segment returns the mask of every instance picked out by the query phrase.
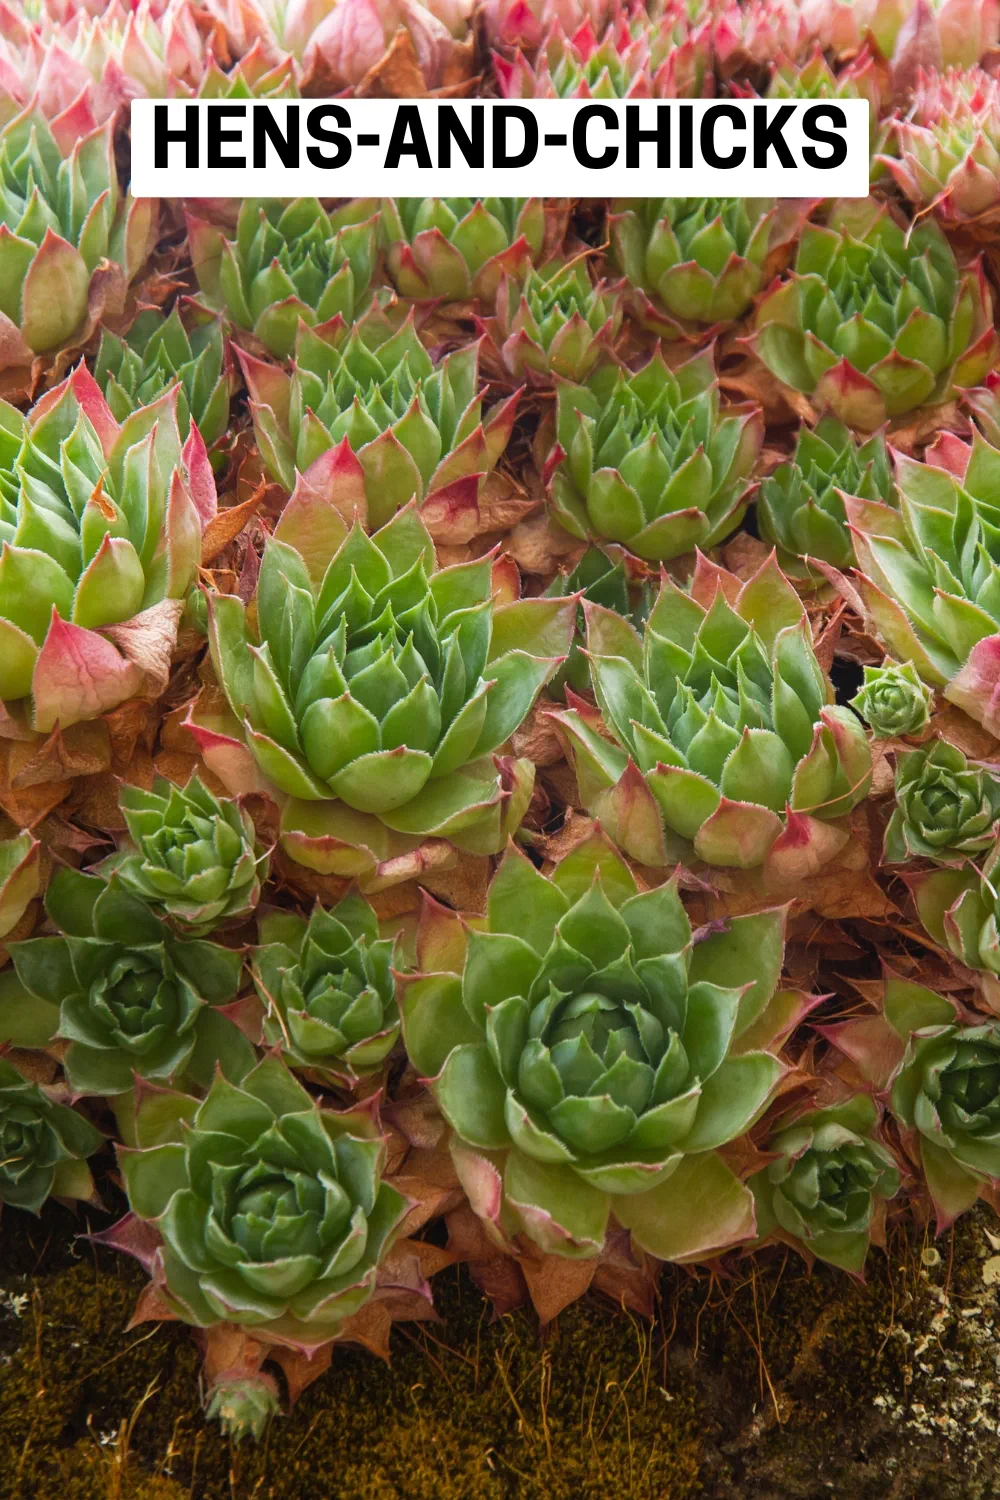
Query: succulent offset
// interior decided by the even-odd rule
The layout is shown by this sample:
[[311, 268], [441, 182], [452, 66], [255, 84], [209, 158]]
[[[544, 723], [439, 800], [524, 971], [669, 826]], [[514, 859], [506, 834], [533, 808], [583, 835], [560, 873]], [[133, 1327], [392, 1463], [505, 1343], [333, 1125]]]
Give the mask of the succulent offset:
[[[429, 1084], [453, 1133], [456, 1165], [474, 1203], [490, 1202], [489, 1219], [502, 1236], [524, 1234], [547, 1252], [582, 1259], [600, 1254], [611, 1213], [645, 1250], [664, 1259], [698, 1258], [733, 1241], [752, 1220], [750, 1195], [715, 1151], [752, 1125], [781, 1079], [783, 1066], [767, 1048], [739, 1041], [768, 1011], [782, 963], [784, 912], [778, 909], [739, 919], [696, 944], [674, 881], [641, 894], [627, 865], [608, 842], [596, 832], [559, 862], [549, 879], [515, 848], [508, 851], [489, 888], [485, 921], [466, 928], [447, 909], [426, 902], [418, 935], [419, 973], [403, 985], [401, 1000], [406, 1051]], [[454, 966], [439, 972], [430, 966], [437, 955]], [[690, 1193], [698, 1180], [707, 1188], [700, 1203]]]
[[908, 1137], [908, 1142], [921, 1167], [942, 1229], [973, 1203], [982, 1191], [1000, 1180], [1000, 1156], [996, 1143], [997, 1123], [1000, 1116], [1000, 1029], [993, 1021], [960, 1017], [953, 1002], [918, 985], [898, 983], [886, 985], [885, 1017], [906, 1048], [891, 1082], [890, 1109]]
[[878, 1108], [870, 1096], [859, 1094], [837, 1105], [799, 1112], [765, 1139], [763, 1149], [777, 1158], [748, 1180], [756, 1202], [758, 1232], [762, 1237], [775, 1233], [801, 1247], [803, 1251], [859, 1275], [868, 1254], [871, 1227], [880, 1201], [894, 1197], [900, 1187], [900, 1172], [889, 1151], [874, 1135], [878, 1119]]
[[830, 409], [847, 424], [867, 431], [918, 406], [944, 401], [960, 386], [976, 384], [992, 364], [996, 346], [991, 293], [980, 262], [964, 270], [940, 229], [926, 218], [905, 230], [886, 207], [871, 200], [844, 200], [833, 205], [824, 224], [809, 223], [802, 232], [792, 273], [766, 293], [756, 307], [752, 346], [768, 368], [788, 387], [809, 397], [818, 410]]
[[992, 846], [1000, 810], [1000, 782], [988, 770], [970, 765], [960, 749], [939, 738], [925, 748], [902, 753], [897, 757], [895, 776], [896, 805], [886, 830], [884, 858], [888, 863], [903, 863], [911, 859], [927, 858], [940, 865], [963, 865]]
[[690, 594], [666, 578], [640, 635], [628, 622], [598, 605], [586, 604], [588, 651], [595, 694], [609, 738], [601, 734], [593, 711], [582, 702], [554, 715], [564, 733], [584, 803], [629, 854], [646, 864], [663, 865], [694, 857], [708, 864], [752, 868], [766, 862], [791, 874], [815, 869], [846, 843], [847, 833], [835, 824], [866, 796], [872, 776], [871, 756], [862, 725], [850, 709], [834, 706], [831, 687], [818, 663], [799, 598], [771, 559], [744, 585], [710, 565], [697, 574]]
[[271, 911], [259, 919], [259, 942], [252, 961], [253, 982], [266, 1009], [261, 1036], [266, 1045], [280, 1048], [288, 1065], [323, 1081], [350, 1084], [380, 1068], [398, 1041], [400, 1026], [393, 969], [400, 960], [395, 940], [379, 936], [379, 922], [370, 904], [354, 893], [329, 910], [317, 905], [307, 920], [292, 912]]
[[150, 791], [135, 786], [122, 788], [119, 801], [129, 835], [118, 853], [104, 862], [104, 872], [116, 874], [121, 886], [188, 935], [201, 935], [229, 920], [247, 917], [256, 906], [270, 865], [267, 852], [259, 846], [252, 818], [237, 802], [218, 799], [195, 774], [183, 789], [159, 779]]
[[545, 464], [552, 509], [559, 522], [576, 536], [616, 542], [648, 562], [666, 561], [698, 548], [715, 546], [739, 526], [750, 496], [749, 478], [764, 435], [760, 409], [746, 405], [721, 412], [712, 355], [698, 355], [671, 372], [658, 352], [633, 375], [612, 365], [601, 366], [584, 386], [561, 380], [557, 385], [556, 443]]
[[921, 922], [935, 942], [950, 950], [959, 961], [975, 973], [990, 1009], [1000, 996], [1000, 849], [1000, 833], [994, 825], [991, 842], [976, 864], [964, 860], [958, 868], [945, 868], [927, 872], [911, 873], [907, 877]]
[[887, 659], [880, 667], [863, 667], [863, 685], [850, 704], [867, 723], [875, 739], [885, 739], [918, 734], [929, 724], [934, 695], [921, 680], [911, 662], [897, 663]]

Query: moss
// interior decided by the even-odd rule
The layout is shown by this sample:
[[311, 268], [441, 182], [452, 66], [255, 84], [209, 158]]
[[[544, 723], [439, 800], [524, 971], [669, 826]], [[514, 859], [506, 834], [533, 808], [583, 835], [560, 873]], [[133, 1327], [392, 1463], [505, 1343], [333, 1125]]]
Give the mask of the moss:
[[[262, 1445], [233, 1448], [199, 1412], [197, 1352], [186, 1330], [174, 1325], [145, 1325], [125, 1331], [143, 1275], [132, 1263], [70, 1243], [65, 1212], [53, 1207], [37, 1222], [11, 1213], [4, 1218], [4, 1310], [0, 1315], [0, 1498], [43, 1500], [305, 1500], [323, 1494], [342, 1500], [587, 1500], [612, 1494], [635, 1500], [750, 1500], [814, 1500], [834, 1494], [865, 1500], [986, 1500], [999, 1453], [996, 1418], [978, 1424], [970, 1441], [963, 1407], [946, 1404], [966, 1397], [970, 1371], [983, 1390], [994, 1366], [992, 1324], [961, 1315], [984, 1291], [982, 1260], [990, 1251], [977, 1215], [968, 1217], [933, 1269], [921, 1265], [921, 1241], [897, 1235], [888, 1257], [874, 1256], [865, 1288], [822, 1266], [809, 1275], [799, 1260], [780, 1252], [737, 1263], [731, 1280], [672, 1270], [664, 1276], [662, 1318], [652, 1327], [590, 1299], [565, 1312], [544, 1340], [526, 1315], [493, 1321], [464, 1272], [446, 1272], [435, 1281], [442, 1323], [397, 1328], [391, 1368], [362, 1351], [344, 1350], [288, 1417], [275, 1421]], [[939, 1324], [943, 1297], [951, 1310], [947, 1327]]]

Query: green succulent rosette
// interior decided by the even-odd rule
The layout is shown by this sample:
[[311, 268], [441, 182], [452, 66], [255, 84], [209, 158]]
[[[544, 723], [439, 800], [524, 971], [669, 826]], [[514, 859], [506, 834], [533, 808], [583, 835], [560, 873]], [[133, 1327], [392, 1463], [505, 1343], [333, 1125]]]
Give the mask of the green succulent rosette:
[[203, 441], [195, 428], [182, 444], [177, 418], [177, 387], [118, 422], [83, 363], [68, 378], [42, 396], [27, 414], [0, 402], [0, 698], [23, 738], [99, 717], [131, 697], [157, 697], [166, 686], [179, 620], [202, 558], [202, 533], [216, 514], [217, 496]]
[[649, 584], [635, 579], [635, 566], [626, 552], [612, 546], [607, 550], [590, 545], [570, 573], [557, 574], [545, 592], [546, 597], [578, 596], [580, 600], [573, 641], [566, 661], [548, 682], [547, 691], [550, 696], [563, 699], [568, 685], [577, 695], [590, 691], [590, 668], [584, 653], [586, 628], [583, 601], [597, 603], [630, 620], [637, 630], [641, 628], [653, 601], [653, 592]]
[[976, 972], [983, 992], [992, 1009], [1000, 1000], [1000, 837], [994, 827], [994, 836], [978, 867], [969, 863], [958, 869], [945, 868], [927, 872], [912, 873], [904, 877], [914, 896], [921, 922], [933, 939], [942, 947], [949, 949], [960, 962]]
[[763, 865], [784, 879], [811, 873], [841, 848], [849, 836], [840, 822], [869, 792], [872, 774], [871, 752], [862, 725], [850, 709], [834, 706], [832, 688], [817, 660], [800, 599], [771, 558], [745, 583], [701, 559], [689, 592], [666, 577], [641, 634], [621, 617], [598, 605], [584, 604], [591, 675], [601, 717], [580, 699], [552, 716], [563, 729], [584, 805], [633, 858], [655, 867], [696, 858], [711, 865], [751, 868]]
[[[410, 1202], [382, 1180], [387, 1150], [367, 1110], [336, 1112], [321, 1107], [276, 1057], [267, 1057], [235, 1085], [218, 1074], [203, 1101], [165, 1089], [144, 1090], [136, 1109], [136, 1148], [118, 1148], [133, 1224], [137, 1220], [155, 1232], [161, 1242], [144, 1258], [158, 1292], [181, 1321], [205, 1329], [224, 1322], [252, 1332], [255, 1339], [311, 1353], [335, 1337], [373, 1294], [379, 1265], [398, 1232]], [[136, 1253], [127, 1220], [101, 1238]]]
[[225, 1378], [215, 1383], [205, 1404], [205, 1416], [208, 1421], [217, 1420], [224, 1436], [237, 1445], [247, 1436], [258, 1442], [262, 1439], [272, 1419], [282, 1409], [276, 1381], [270, 1375], [260, 1372], [255, 1375], [248, 1375]]
[[406, 198], [382, 200], [380, 231], [386, 254], [388, 274], [399, 295], [409, 298], [451, 301], [471, 299], [492, 303], [504, 275], [521, 276], [551, 248], [555, 249], [565, 232], [566, 212], [558, 200], [488, 197], [484, 198]]
[[273, 477], [291, 492], [300, 473], [312, 487], [334, 495], [345, 517], [357, 510], [372, 528], [382, 524], [414, 497], [425, 507], [428, 522], [448, 519], [453, 533], [459, 516], [475, 517], [480, 481], [504, 453], [513, 426], [518, 395], [496, 405], [483, 417], [477, 342], [455, 351], [436, 365], [418, 337], [412, 314], [401, 324], [375, 305], [351, 327], [340, 320], [318, 329], [300, 328], [291, 373], [241, 352], [258, 446]]
[[752, 348], [783, 384], [808, 396], [821, 411], [827, 407], [849, 425], [867, 431], [917, 407], [946, 400], [959, 387], [977, 384], [992, 364], [996, 346], [991, 294], [980, 262], [961, 270], [942, 230], [927, 217], [904, 230], [886, 207], [872, 199], [835, 202], [824, 225], [808, 224], [801, 235], [793, 272], [766, 293], [756, 307]]
[[615, 541], [648, 562], [668, 561], [700, 547], [712, 547], [730, 535], [745, 514], [750, 492], [748, 480], [763, 439], [763, 421], [758, 407], [740, 406], [721, 413], [713, 354], [701, 353], [671, 372], [658, 352], [634, 374], [608, 363], [596, 371], [586, 385], [557, 382], [556, 444], [544, 465], [554, 517], [574, 536]]
[[926, 858], [943, 865], [965, 864], [992, 846], [1000, 813], [1000, 782], [988, 770], [970, 765], [962, 751], [939, 738], [928, 747], [902, 753], [897, 757], [895, 775], [896, 806], [886, 830], [883, 858], [888, 863], [904, 863], [915, 858]]
[[912, 662], [921, 679], [994, 733], [1000, 733], [1000, 508], [1000, 453], [977, 430], [970, 445], [947, 435], [937, 440], [922, 463], [900, 454], [896, 458], [899, 510], [872, 501], [846, 500], [861, 575], [860, 584], [871, 627], [897, 659]]
[[755, 1199], [758, 1235], [762, 1240], [773, 1235], [797, 1245], [808, 1256], [814, 1256], [860, 1276], [869, 1250], [871, 1228], [880, 1203], [895, 1196], [900, 1187], [900, 1174], [891, 1153], [874, 1136], [878, 1120], [878, 1108], [870, 1095], [859, 1095], [829, 1108], [808, 1109], [780, 1126], [763, 1141], [761, 1148], [776, 1159], [747, 1180]]
[[103, 330], [93, 373], [116, 420], [123, 423], [138, 408], [149, 405], [178, 381], [177, 418], [181, 436], [186, 437], [193, 422], [209, 449], [226, 435], [229, 418], [231, 378], [221, 319], [190, 303], [185, 313], [187, 328], [176, 305], [167, 317], [153, 308], [142, 312], [122, 339], [107, 329]]
[[50, 1196], [71, 1199], [92, 1199], [95, 1187], [86, 1160], [103, 1146], [104, 1136], [77, 1111], [57, 1101], [52, 1092], [27, 1079], [9, 1062], [0, 1056], [0, 1204], [36, 1213]]
[[626, 863], [602, 834], [594, 833], [545, 876], [512, 846], [489, 887], [485, 920], [465, 922], [428, 899], [417, 930], [418, 973], [402, 981], [400, 999], [406, 1048], [414, 1067], [426, 1079], [453, 1134], [452, 1153], [470, 1200], [495, 1238], [524, 1234], [548, 1253], [584, 1258], [601, 1253], [611, 1213], [645, 1251], [670, 1261], [702, 1258], [753, 1235], [752, 1197], [716, 1151], [745, 1132], [762, 1112], [783, 1074], [783, 1064], [767, 1048], [770, 1010], [783, 959], [783, 909], [734, 919], [696, 942], [674, 881], [641, 894]]
[[378, 920], [369, 902], [353, 892], [328, 911], [317, 904], [308, 920], [293, 912], [271, 911], [259, 920], [259, 944], [253, 955], [251, 971], [258, 995], [266, 1008], [261, 1039], [267, 1046], [280, 1048], [288, 1065], [319, 1081], [348, 1087], [380, 1068], [398, 1041], [400, 1023], [395, 991], [396, 941], [380, 936]]
[[863, 667], [863, 687], [851, 701], [851, 706], [864, 718], [876, 739], [885, 739], [918, 734], [929, 724], [934, 695], [921, 680], [911, 662], [897, 663], [888, 660], [880, 667]]
[[258, 845], [252, 818], [236, 801], [216, 798], [195, 773], [183, 789], [157, 777], [152, 790], [126, 785], [121, 788], [119, 801], [130, 839], [100, 867], [103, 874], [116, 873], [121, 886], [189, 935], [204, 935], [224, 922], [248, 916], [257, 905], [269, 866], [268, 854]]
[[4, 275], [0, 279], [0, 325], [6, 366], [30, 365], [34, 357], [86, 341], [102, 308], [123, 295], [146, 261], [156, 233], [156, 201], [134, 199], [120, 192], [110, 123], [76, 138], [71, 150], [62, 150], [43, 115], [30, 106], [0, 128], [0, 241]]
[[1000, 1181], [1000, 1028], [993, 1020], [969, 1024], [950, 1000], [916, 984], [892, 979], [885, 988], [884, 1018], [895, 1034], [902, 1056], [890, 1081], [889, 1107], [901, 1130], [908, 1152], [922, 1169], [937, 1215], [939, 1232], [972, 1206], [982, 1192], [991, 1197]]
[[813, 428], [800, 428], [793, 457], [761, 482], [756, 495], [756, 517], [760, 535], [777, 546], [781, 565], [789, 576], [821, 582], [822, 576], [808, 566], [808, 559], [815, 558], [841, 570], [854, 564], [854, 553], [843, 497], [848, 494], [895, 507], [896, 495], [884, 437], [878, 434], [859, 445], [839, 418], [827, 413]]
[[[527, 716], [536, 696], [570, 650], [576, 599], [531, 599], [493, 605], [491, 557], [437, 569], [433, 544], [413, 504], [369, 538], [357, 521], [349, 531], [335, 508], [308, 492], [287, 505], [264, 554], [253, 614], [233, 595], [212, 595], [209, 601], [211, 658], [233, 714], [227, 725], [191, 723], [209, 764], [226, 781], [249, 749], [260, 775], [284, 803], [281, 843], [291, 856], [327, 873], [378, 878], [378, 868], [434, 839], [477, 853], [496, 852], [520, 823], [534, 778], [530, 762], [498, 762], [495, 755]], [[252, 785], [252, 763], [238, 789]]]
[[9, 945], [15, 971], [0, 980], [0, 1039], [22, 1047], [43, 1047], [55, 1040], [67, 1043], [62, 1064], [72, 1093], [115, 1096], [131, 1091], [136, 1078], [161, 1082], [181, 1077], [192, 1086], [207, 1086], [218, 1064], [234, 1079], [254, 1063], [253, 1049], [223, 1010], [237, 995], [243, 964], [242, 953], [205, 941], [177, 939], [147, 906], [125, 890], [116, 876], [109, 881], [63, 867], [53, 874], [45, 898], [46, 913], [59, 934], [35, 937]]
[[568, 262], [551, 262], [518, 278], [504, 277], [497, 292], [495, 316], [484, 324], [500, 365], [510, 376], [533, 385], [550, 386], [556, 376], [575, 382], [585, 381], [613, 348], [622, 323], [622, 287], [592, 280], [583, 255]]
[[[237, 329], [252, 334], [269, 353], [283, 359], [293, 354], [300, 321], [311, 327], [341, 316], [349, 325], [366, 304], [377, 257], [377, 219], [372, 202], [354, 199], [341, 210], [330, 215], [314, 197], [288, 200], [245, 199], [241, 204], [234, 239], [230, 240], [209, 221], [187, 214], [188, 239], [195, 273], [206, 305], [224, 314]], [[359, 213], [368, 211], [370, 216], [359, 221]]]
[[643, 322], [667, 337], [678, 337], [691, 325], [716, 325], [734, 322], [745, 313], [765, 284], [777, 223], [777, 207], [773, 200], [742, 198], [721, 199], [651, 198], [615, 201], [609, 222], [613, 260], [633, 290], [636, 311]]

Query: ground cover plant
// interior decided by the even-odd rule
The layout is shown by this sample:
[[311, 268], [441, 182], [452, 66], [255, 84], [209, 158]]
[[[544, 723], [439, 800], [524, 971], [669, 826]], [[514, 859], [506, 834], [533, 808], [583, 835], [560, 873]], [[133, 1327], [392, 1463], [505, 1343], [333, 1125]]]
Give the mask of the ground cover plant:
[[[542, 1333], [608, 1303], [625, 1330], [652, 1327], [665, 1287], [746, 1287], [798, 1263], [846, 1307], [885, 1279], [887, 1245], [921, 1244], [930, 1269], [938, 1236], [996, 1234], [1000, 1195], [1000, 371], [994, 304], [1000, 287], [1000, 19], [989, 4], [895, 0], [455, 3], [21, 0], [0, 8], [0, 1229], [18, 1269], [40, 1213], [67, 1255], [128, 1256], [135, 1326], [172, 1324], [192, 1397], [232, 1440], [271, 1441], [272, 1420], [427, 1330], [456, 1297]], [[127, 101], [137, 97], [316, 97], [347, 89], [364, 96], [866, 97], [872, 109], [872, 193], [866, 201], [643, 200], [138, 201], [127, 190]], [[671, 1460], [686, 1485], [699, 1464], [675, 1432]]]

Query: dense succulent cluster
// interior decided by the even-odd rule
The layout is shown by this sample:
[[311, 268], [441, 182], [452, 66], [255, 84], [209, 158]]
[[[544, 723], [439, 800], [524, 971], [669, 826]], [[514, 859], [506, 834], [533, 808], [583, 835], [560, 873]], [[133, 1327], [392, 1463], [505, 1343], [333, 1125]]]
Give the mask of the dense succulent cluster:
[[[385, 1355], [393, 1322], [434, 1317], [433, 1274], [462, 1260], [501, 1313], [530, 1300], [546, 1322], [588, 1288], [648, 1316], [664, 1261], [703, 1263], [724, 1283], [744, 1254], [802, 1253], [858, 1276], [907, 1214], [943, 1229], [978, 1199], [1000, 1211], [1000, 381], [994, 323], [1000, 152], [995, 0], [483, 0], [27, 0], [0, 6], [0, 1201], [13, 1213], [76, 1200], [97, 1240], [137, 1256], [150, 1278], [137, 1314], [190, 1324], [205, 1356], [205, 1407], [233, 1439], [257, 1437], [348, 1340]], [[867, 100], [873, 184], [867, 200], [437, 198], [142, 202], [127, 189], [131, 99], [312, 100], [350, 92], [368, 98]], [[129, 1211], [109, 1229], [98, 1218], [124, 1186]]]

